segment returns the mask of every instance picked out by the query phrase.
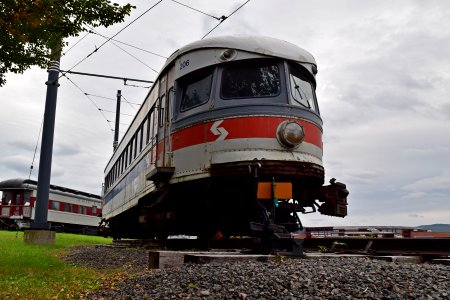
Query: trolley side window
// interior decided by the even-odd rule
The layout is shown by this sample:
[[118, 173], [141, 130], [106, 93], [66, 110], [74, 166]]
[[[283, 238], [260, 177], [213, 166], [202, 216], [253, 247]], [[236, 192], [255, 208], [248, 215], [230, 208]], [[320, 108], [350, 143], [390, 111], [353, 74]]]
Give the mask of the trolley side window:
[[23, 193], [19, 192], [16, 192], [15, 195], [15, 201], [13, 201], [13, 205], [22, 205], [21, 200], [21, 194]]
[[267, 97], [271, 97], [279, 95], [281, 90], [280, 85], [280, 77], [278, 65], [272, 64], [273, 65], [257, 66], [231, 67], [224, 69], [222, 73], [221, 92], [221, 97], [225, 99], [248, 98]]
[[166, 108], [166, 100], [165, 95], [162, 95], [160, 99], [159, 100], [159, 118], [158, 116], [159, 123], [159, 127], [163, 127], [164, 123], [165, 125], [165, 120], [164, 116]]
[[55, 201], [53, 200], [51, 204], [51, 209], [54, 210], [58, 210], [59, 212], [60, 208], [60, 203], [59, 201]]
[[209, 101], [210, 97], [213, 76], [211, 69], [206, 71], [201, 71], [186, 80], [181, 80], [180, 82], [182, 86], [182, 96], [180, 108], [182, 112], [199, 106]]
[[83, 214], [86, 215], [87, 213], [87, 207], [83, 206], [79, 205], [81, 206], [78, 206], [78, 212], [79, 214]]
[[133, 137], [129, 143], [128, 148], [129, 146], [129, 164], [130, 166], [134, 157], [133, 156], [133, 152], [134, 154], [133, 149], [134, 140]]
[[24, 198], [23, 202], [25, 206], [31, 205], [31, 192], [29, 191], [25, 191], [24, 194]]
[[296, 69], [290, 66], [289, 71], [290, 75], [289, 73], [290, 88], [294, 106], [295, 105], [300, 105], [306, 107], [315, 111], [317, 111], [315, 99], [314, 87], [304, 74]]
[[69, 212], [74, 212], [74, 205], [70, 203], [64, 203], [64, 211]]
[[3, 205], [9, 205], [11, 201], [12, 196], [12, 192], [8, 191], [3, 191], [2, 200], [3, 201], [1, 201]]

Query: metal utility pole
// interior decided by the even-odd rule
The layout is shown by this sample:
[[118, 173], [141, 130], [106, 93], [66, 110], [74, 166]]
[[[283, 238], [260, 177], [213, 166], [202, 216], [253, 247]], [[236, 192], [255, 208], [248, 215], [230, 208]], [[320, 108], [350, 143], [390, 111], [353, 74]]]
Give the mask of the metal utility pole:
[[49, 225], [47, 221], [48, 213], [48, 205], [51, 171], [53, 144], [56, 108], [58, 85], [60, 63], [60, 59], [59, 57], [54, 61], [52, 62], [48, 69], [48, 79], [46, 83], [47, 87], [42, 139], [41, 144], [38, 179], [37, 190], [37, 196], [35, 210], [35, 219], [31, 226], [32, 229], [49, 229]]
[[113, 147], [114, 151], [115, 151], [118, 145], [119, 129], [120, 115], [121, 97], [121, 90], [118, 90], [117, 93], [116, 115], [115, 122], [115, 129], [114, 136]]

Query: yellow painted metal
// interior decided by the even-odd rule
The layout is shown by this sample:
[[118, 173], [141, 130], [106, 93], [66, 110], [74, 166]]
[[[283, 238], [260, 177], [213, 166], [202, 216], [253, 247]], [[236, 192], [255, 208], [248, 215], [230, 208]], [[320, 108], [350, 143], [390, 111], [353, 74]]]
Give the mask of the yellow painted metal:
[[292, 197], [292, 183], [288, 182], [274, 182], [276, 183], [268, 182], [259, 182], [258, 185], [257, 198], [260, 199], [271, 199], [272, 197], [272, 185], [273, 187], [273, 197], [277, 199], [291, 199]]

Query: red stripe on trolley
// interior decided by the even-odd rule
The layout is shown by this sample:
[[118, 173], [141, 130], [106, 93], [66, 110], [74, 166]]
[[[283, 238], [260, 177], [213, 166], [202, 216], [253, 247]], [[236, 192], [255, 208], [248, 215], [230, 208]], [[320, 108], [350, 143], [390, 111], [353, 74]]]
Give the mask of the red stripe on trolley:
[[305, 142], [313, 144], [322, 149], [322, 131], [317, 125], [305, 120], [297, 120], [292, 118], [280, 117], [256, 116], [254, 117], [242, 117], [206, 122], [182, 129], [174, 133], [172, 137], [172, 147], [174, 151], [187, 147], [204, 143], [211, 142], [218, 140], [224, 140], [250, 138], [276, 138], [276, 129], [284, 120], [294, 120], [303, 126], [305, 133]]

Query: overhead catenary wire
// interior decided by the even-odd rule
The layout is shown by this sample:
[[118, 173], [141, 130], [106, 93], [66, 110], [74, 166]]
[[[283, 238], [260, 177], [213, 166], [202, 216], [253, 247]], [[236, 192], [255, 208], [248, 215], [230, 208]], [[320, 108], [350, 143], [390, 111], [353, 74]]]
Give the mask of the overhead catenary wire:
[[158, 74], [158, 71], [153, 68], [145, 63], [141, 60], [135, 56], [118, 45], [116, 43], [112, 42], [111, 42], [112, 44], [130, 56], [139, 62], [153, 71]]
[[44, 116], [43, 116], [40, 128], [38, 135], [38, 136], [35, 147], [32, 162], [30, 168], [28, 180], [29, 179], [31, 178], [31, 174], [34, 167], [34, 163], [37, 151], [38, 146], [42, 131], [43, 127], [44, 120]]
[[85, 38], [91, 33], [89, 32], [88, 32], [80, 39], [66, 51], [63, 53], [61, 54], [64, 55], [65, 55], [70, 51], [76, 46]]
[[83, 62], [88, 58], [95, 53], [106, 44], [111, 41], [111, 40], [122, 32], [147, 13], [154, 8], [164, 0], [159, 0], [158, 2], [153, 5], [136, 18], [115, 34], [111, 37], [109, 38], [98, 47], [94, 48], [96, 49], [94, 50], [85, 57], [78, 62], [72, 67], [69, 70], [69, 71], [73, 69]]
[[108, 123], [108, 119], [103, 112], [91, 98], [74, 82], [73, 82], [64, 72], [62, 76], [64, 76], [70, 82], [80, 91], [86, 96], [89, 100], [97, 109], [101, 114], [106, 121], [108, 125], [108, 127], [112, 130], [110, 131], [114, 131], [109, 122]]
[[[117, 100], [113, 98], [97, 95], [86, 93], [85, 94], [85, 95], [89, 95], [90, 96], [99, 98], [112, 101], [116, 102]], [[129, 104], [130, 104], [138, 106], [142, 105], [141, 104], [133, 102], [131, 102], [127, 100], [125, 101]], [[124, 99], [123, 95], [122, 96]]]
[[137, 110], [132, 106], [132, 103], [127, 100], [122, 94], [121, 97], [122, 98], [124, 99], [126, 103], [128, 103], [131, 108], [135, 111]]
[[251, 1], [249, 0], [246, 1], [246, 2], [241, 5], [229, 15], [227, 16], [222, 16], [219, 21], [220, 21], [219, 24], [218, 24], [214, 27], [207, 33], [201, 38], [204, 39], [206, 37], [220, 25], [227, 19], [230, 17], [244, 6], [249, 2]]
[[[134, 55], [129, 52], [115, 43], [115, 42], [119, 42], [102, 35], [98, 33], [93, 29], [91, 27], [87, 26], [93, 33], [97, 34], [102, 37], [108, 40], [109, 39], [113, 45], [120, 49], [120, 50], [124, 52], [139, 62], [147, 67], [153, 71], [158, 74], [158, 71], [153, 68], [138, 58]], [[134, 48], [151, 53], [151, 54], [156, 55], [163, 58], [167, 58], [165, 57], [160, 55], [137, 47], [121, 42], [119, 43], [121, 43]]]
[[[119, 122], [119, 124], [127, 126], [131, 125], [130, 124]], [[106, 120], [110, 123], [115, 123], [115, 121], [110, 120]]]
[[[98, 108], [99, 111], [103, 112], [114, 113], [114, 114], [117, 112], [113, 111], [104, 109]], [[133, 115], [124, 113], [120, 113], [120, 115], [128, 116], [133, 117], [135, 116]]]
[[90, 33], [95, 34], [102, 37], [106, 39], [110, 39], [110, 40], [127, 46], [144, 52], [157, 56], [161, 58], [167, 59], [168, 57], [162, 55], [145, 49], [132, 45], [128, 43], [123, 42], [115, 39], [113, 39], [101, 34], [91, 27], [89, 26], [86, 27], [90, 30]]
[[180, 5], [186, 7], [190, 9], [198, 12], [202, 14], [206, 15], [219, 21], [223, 18], [224, 18], [224, 16], [220, 17], [220, 18], [209, 14], [207, 13], [192, 7], [178, 1], [172, 0], [171, 1]]

